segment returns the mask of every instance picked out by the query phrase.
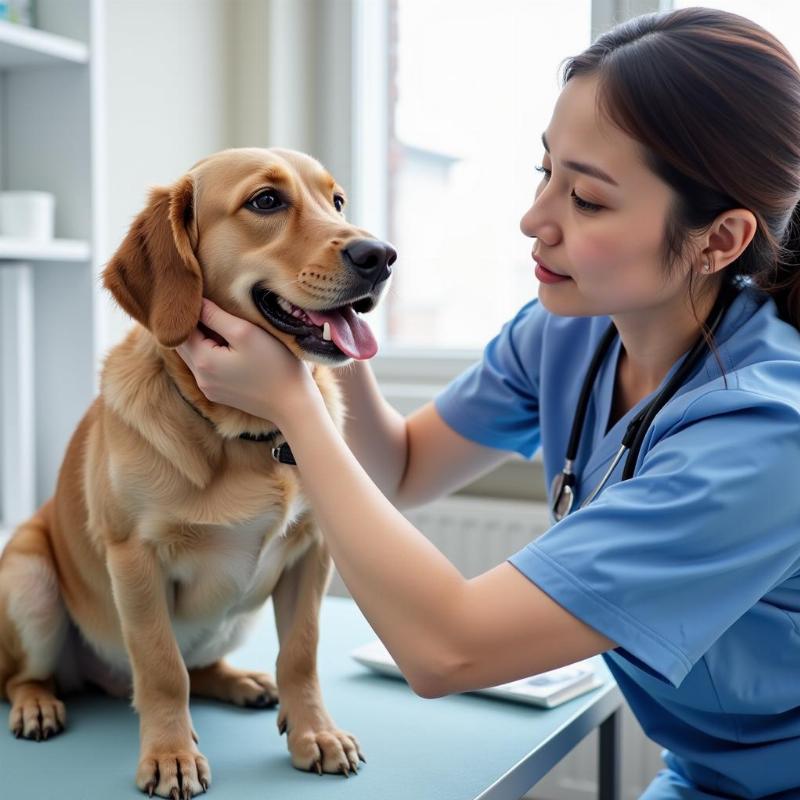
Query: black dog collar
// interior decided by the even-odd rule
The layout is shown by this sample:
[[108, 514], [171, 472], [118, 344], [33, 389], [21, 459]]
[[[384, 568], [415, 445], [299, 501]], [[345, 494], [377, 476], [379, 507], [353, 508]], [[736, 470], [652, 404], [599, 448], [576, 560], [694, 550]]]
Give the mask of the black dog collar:
[[[297, 465], [287, 441], [281, 444], [271, 448], [271, 455], [274, 460], [284, 464], [293, 465]], [[281, 437], [281, 433], [277, 428], [269, 432], [256, 434], [245, 432], [240, 434], [239, 438], [244, 440], [256, 442], [269, 442], [274, 444], [277, 439]], [[182, 393], [176, 384], [174, 384], [177, 392], [186, 403], [201, 417], [216, 429], [214, 423], [189, 401]]]

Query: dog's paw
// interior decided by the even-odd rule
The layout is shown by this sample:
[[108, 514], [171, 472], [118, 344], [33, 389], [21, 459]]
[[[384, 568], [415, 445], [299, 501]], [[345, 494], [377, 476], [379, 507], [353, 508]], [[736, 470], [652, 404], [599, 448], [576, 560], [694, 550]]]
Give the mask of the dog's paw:
[[227, 676], [227, 691], [230, 701], [238, 705], [253, 708], [274, 708], [279, 702], [278, 688], [272, 677], [266, 673], [247, 671], [242, 671], [235, 675]]
[[191, 689], [193, 693], [244, 707], [255, 708], [274, 708], [279, 702], [278, 688], [272, 676], [266, 673], [234, 668], [224, 662], [219, 663], [200, 669], [190, 670]]
[[64, 704], [45, 689], [33, 689], [17, 695], [9, 716], [9, 728], [14, 736], [39, 741], [46, 740], [62, 732], [66, 724], [66, 713]]
[[317, 772], [320, 776], [324, 773], [343, 774], [348, 778], [351, 773], [358, 773], [358, 761], [367, 762], [361, 753], [357, 739], [352, 734], [338, 729], [334, 725], [300, 726], [294, 729], [285, 716], [280, 716], [278, 722], [279, 732], [284, 733], [288, 729], [288, 745], [293, 766], [299, 769]]
[[137, 769], [136, 782], [139, 789], [152, 797], [153, 794], [173, 800], [187, 800], [206, 791], [211, 783], [211, 774], [209, 764], [203, 755], [193, 745], [181, 748], [150, 749], [142, 756]]

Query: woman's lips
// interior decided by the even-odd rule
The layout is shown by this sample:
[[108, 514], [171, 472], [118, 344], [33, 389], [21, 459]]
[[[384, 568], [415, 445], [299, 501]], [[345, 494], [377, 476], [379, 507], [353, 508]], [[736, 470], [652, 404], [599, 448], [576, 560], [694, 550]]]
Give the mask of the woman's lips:
[[535, 275], [540, 282], [547, 283], [558, 283], [570, 280], [569, 276], [561, 275], [550, 270], [541, 262], [535, 260]]

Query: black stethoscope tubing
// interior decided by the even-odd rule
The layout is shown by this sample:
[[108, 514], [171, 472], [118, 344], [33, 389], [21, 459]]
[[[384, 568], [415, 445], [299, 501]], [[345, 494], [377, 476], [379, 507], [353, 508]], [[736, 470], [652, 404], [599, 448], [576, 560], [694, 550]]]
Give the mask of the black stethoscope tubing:
[[[676, 372], [661, 392], [633, 418], [627, 428], [618, 451], [600, 483], [581, 505], [583, 507], [593, 500], [606, 483], [625, 451], [629, 449], [621, 481], [632, 477], [644, 437], [656, 415], [672, 397], [695, 368], [708, 349], [708, 345], [704, 336], [700, 335]], [[551, 510], [556, 521], [570, 513], [576, 493], [577, 478], [573, 470], [590, 397], [602, 364], [617, 334], [616, 326], [612, 322], [605, 332], [591, 362], [583, 383], [568, 443], [564, 467], [552, 482], [551, 495]], [[726, 282], [722, 287], [706, 322], [712, 337], [737, 293], [736, 286]]]

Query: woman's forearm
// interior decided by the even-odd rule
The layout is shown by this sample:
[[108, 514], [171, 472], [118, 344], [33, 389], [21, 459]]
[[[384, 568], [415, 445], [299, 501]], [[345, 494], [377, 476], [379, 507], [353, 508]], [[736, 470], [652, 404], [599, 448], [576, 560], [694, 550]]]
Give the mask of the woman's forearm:
[[355, 361], [335, 373], [344, 394], [346, 409], [345, 438], [349, 447], [363, 468], [388, 499], [394, 503], [406, 469], [408, 450], [406, 419], [386, 401], [381, 393], [369, 363], [365, 361]]
[[454, 669], [457, 658], [451, 644], [467, 584], [463, 576], [382, 494], [350, 451], [328, 414], [320, 396], [308, 399], [304, 407], [294, 409], [292, 419], [281, 422], [281, 428], [292, 449], [304, 490], [341, 576], [356, 602], [415, 690], [422, 695], [438, 684], [439, 676]]

